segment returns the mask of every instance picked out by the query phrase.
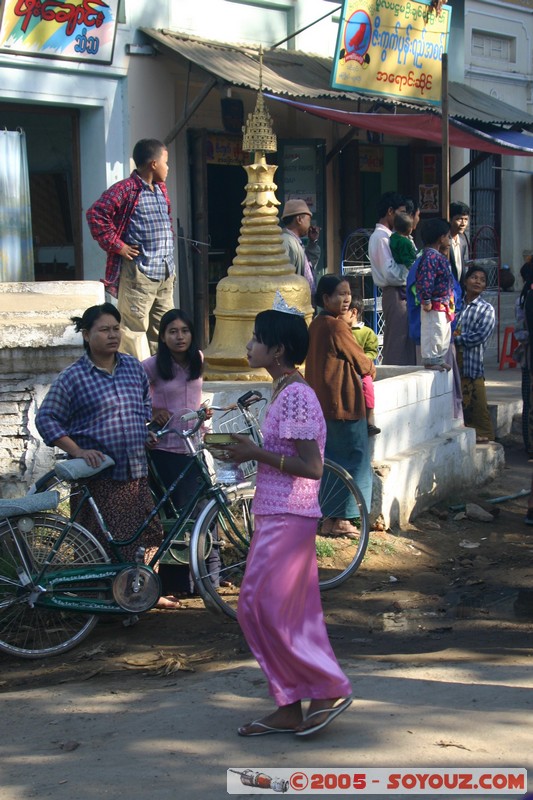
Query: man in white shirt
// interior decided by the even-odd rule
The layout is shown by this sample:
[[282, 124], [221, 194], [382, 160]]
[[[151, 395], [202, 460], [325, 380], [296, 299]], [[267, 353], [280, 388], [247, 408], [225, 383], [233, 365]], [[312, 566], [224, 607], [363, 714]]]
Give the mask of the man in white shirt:
[[369, 241], [368, 252], [374, 284], [382, 289], [382, 308], [384, 323], [384, 337], [382, 353], [382, 363], [390, 365], [416, 365], [416, 346], [414, 340], [410, 339], [408, 333], [408, 321], [405, 286], [409, 270], [404, 265], [398, 264], [393, 259], [389, 241], [393, 228], [395, 211], [405, 211], [405, 202], [403, 197], [394, 191], [383, 194], [378, 203], [378, 221]]

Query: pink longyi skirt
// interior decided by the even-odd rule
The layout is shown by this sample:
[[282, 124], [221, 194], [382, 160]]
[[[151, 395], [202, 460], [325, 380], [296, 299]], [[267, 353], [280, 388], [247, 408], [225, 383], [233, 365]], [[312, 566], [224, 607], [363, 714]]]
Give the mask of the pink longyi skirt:
[[351, 693], [351, 684], [339, 666], [328, 639], [320, 597], [315, 544], [317, 520], [292, 514], [278, 515], [255, 515], [255, 530], [239, 599], [238, 619], [249, 646], [268, 680], [270, 692], [279, 707], [304, 699], [320, 699], [344, 697]]

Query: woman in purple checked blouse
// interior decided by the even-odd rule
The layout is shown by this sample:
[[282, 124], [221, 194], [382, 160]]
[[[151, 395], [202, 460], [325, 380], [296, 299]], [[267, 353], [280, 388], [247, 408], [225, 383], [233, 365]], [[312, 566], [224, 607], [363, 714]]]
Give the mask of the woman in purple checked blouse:
[[[148, 381], [144, 369], [136, 358], [118, 352], [121, 339], [120, 314], [111, 303], [89, 307], [81, 317], [72, 318], [77, 331], [82, 332], [86, 352], [80, 359], [59, 374], [36, 414], [36, 426], [46, 445], [58, 447], [73, 458], [83, 458], [91, 467], [97, 467], [106, 455], [114, 458], [115, 466], [87, 482], [110, 531], [116, 540], [127, 539], [132, 535], [154, 507], [147, 480], [146, 439], [146, 424], [151, 418], [151, 403]], [[163, 538], [159, 519], [155, 518], [137, 542], [120, 549], [124, 560], [134, 560], [139, 545], [148, 548], [158, 546]], [[76, 520], [95, 534], [111, 554], [90, 507], [87, 503]]]

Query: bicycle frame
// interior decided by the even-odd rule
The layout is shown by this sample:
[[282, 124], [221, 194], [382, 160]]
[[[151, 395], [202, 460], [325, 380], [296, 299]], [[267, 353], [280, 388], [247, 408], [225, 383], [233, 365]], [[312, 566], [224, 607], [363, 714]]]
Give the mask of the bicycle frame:
[[[186, 533], [193, 513], [201, 501], [215, 501], [224, 520], [226, 533], [230, 531], [238, 544], [247, 545], [234, 523], [226, 504], [226, 494], [243, 486], [249, 486], [247, 482], [224, 488], [212, 477], [201, 450], [196, 450], [190, 441], [186, 439], [191, 455], [190, 461], [167, 489], [158, 481], [162, 494], [149, 515], [131, 537], [117, 542], [112, 536], [88, 487], [84, 486], [78, 503], [63, 531], [51, 549], [39, 573], [32, 581], [36, 588], [34, 606], [76, 611], [89, 614], [131, 614], [115, 600], [111, 600], [113, 580], [124, 570], [130, 569], [137, 570], [137, 576], [144, 568], [155, 574], [153, 569], [175, 540]], [[91, 506], [103, 535], [118, 562], [66, 570], [53, 569], [52, 560], [87, 502]], [[121, 548], [135, 543], [153, 520], [168, 503], [177, 516], [170, 526], [167, 518], [162, 542], [147, 564], [124, 561], [121, 556]], [[178, 512], [175, 508], [171, 496], [178, 484], [194, 466], [198, 467], [201, 478], [198, 489]], [[106, 597], [75, 597], [76, 588], [85, 592], [104, 593]], [[245, 408], [241, 408], [252, 428], [256, 430], [253, 416]], [[157, 480], [157, 472], [154, 468], [154, 474]], [[47, 587], [54, 590], [47, 593]]]

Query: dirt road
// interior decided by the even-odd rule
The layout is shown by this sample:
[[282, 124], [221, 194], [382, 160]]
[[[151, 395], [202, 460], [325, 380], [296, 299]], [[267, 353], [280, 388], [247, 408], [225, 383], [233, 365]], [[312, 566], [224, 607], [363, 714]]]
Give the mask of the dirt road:
[[518, 449], [507, 451], [507, 468], [499, 479], [471, 496], [457, 497], [418, 518], [407, 530], [374, 533], [362, 568], [343, 587], [324, 595], [324, 607], [334, 648], [353, 681], [356, 703], [326, 734], [304, 744], [278, 736], [245, 741], [235, 736], [235, 727], [269, 708], [263, 677], [251, 659], [236, 624], [207, 612], [198, 600], [188, 600], [181, 611], [150, 611], [135, 627], [125, 628], [119, 623], [100, 624], [78, 649], [59, 657], [31, 663], [0, 655], [3, 735], [2, 800], [25, 800], [32, 797], [122, 798], [124, 794], [142, 797], [226, 797], [226, 767], [381, 766], [533, 766], [529, 734], [533, 699], [533, 529], [524, 526], [525, 497], [496, 505], [500, 512], [489, 522], [473, 521], [448, 508], [471, 501], [480, 502], [529, 487], [532, 466]]

